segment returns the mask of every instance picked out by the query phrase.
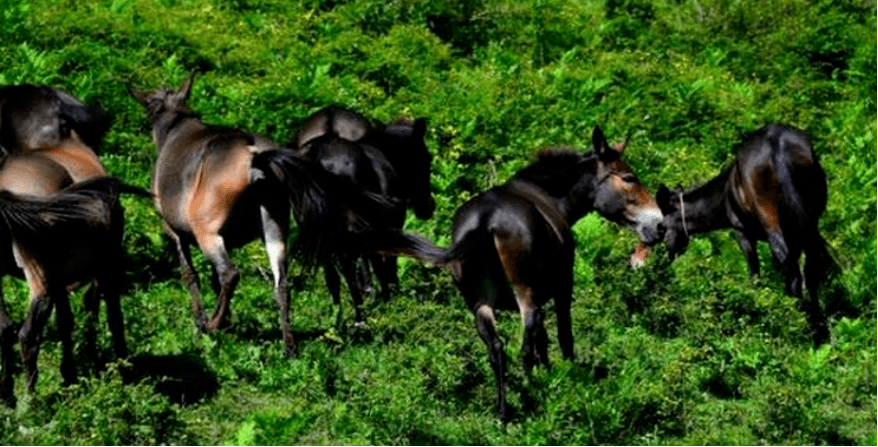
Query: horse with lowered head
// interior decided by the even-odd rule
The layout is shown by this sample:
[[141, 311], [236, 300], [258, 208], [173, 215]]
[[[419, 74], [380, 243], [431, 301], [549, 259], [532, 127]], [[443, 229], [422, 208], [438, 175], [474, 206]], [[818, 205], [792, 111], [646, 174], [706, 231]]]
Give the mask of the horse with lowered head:
[[[669, 254], [672, 259], [685, 251], [691, 235], [731, 227], [747, 260], [751, 276], [759, 274], [759, 262], [756, 246], [757, 240], [767, 240], [773, 255], [783, 270], [787, 294], [800, 298], [801, 308], [808, 317], [815, 345], [824, 342], [829, 336], [827, 325], [818, 297], [818, 290], [829, 273], [837, 268], [818, 229], [818, 219], [825, 210], [827, 198], [826, 176], [804, 132], [787, 126], [771, 124], [746, 136], [739, 148], [739, 154], [732, 167], [702, 186], [688, 191], [679, 188], [673, 192], [661, 184], [656, 197], [666, 217], [656, 227], [664, 230]], [[798, 262], [803, 250], [807, 256], [803, 275], [810, 296], [806, 302], [803, 298], [802, 275]]]

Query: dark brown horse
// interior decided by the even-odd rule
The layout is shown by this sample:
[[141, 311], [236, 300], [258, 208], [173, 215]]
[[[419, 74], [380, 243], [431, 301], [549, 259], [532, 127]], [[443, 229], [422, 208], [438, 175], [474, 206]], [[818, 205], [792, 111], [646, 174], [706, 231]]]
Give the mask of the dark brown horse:
[[[56, 210], [39, 216], [57, 217], [57, 221], [41, 222], [37, 219], [34, 228], [51, 232], [69, 231], [70, 240], [58, 240], [50, 262], [37, 259], [33, 249], [45, 250], [45, 246], [36, 246], [28, 251], [18, 242], [15, 263], [8, 254], [0, 268], [1, 274], [15, 274], [21, 268], [30, 285], [33, 303], [26, 323], [19, 334], [22, 354], [29, 374], [28, 389], [32, 390], [36, 381], [36, 362], [42, 328], [53, 306], [59, 307], [59, 324], [65, 343], [62, 370], [66, 382], [75, 381], [75, 369], [69, 344], [69, 304], [65, 295], [84, 281], [91, 281], [92, 287], [84, 299], [86, 312], [96, 319], [100, 298], [107, 302], [108, 318], [117, 356], [127, 356], [119, 297], [121, 242], [124, 223], [117, 197], [120, 190], [146, 194], [135, 188], [127, 187], [112, 179], [105, 179], [106, 174], [94, 149], [111, 123], [109, 117], [98, 109], [84, 105], [67, 93], [40, 86], [20, 85], [0, 88], [0, 140], [7, 155], [0, 160], [0, 191], [13, 196], [29, 197], [44, 201], [43, 207]], [[11, 322], [6, 314], [2, 317], [4, 374], [0, 395], [9, 403], [13, 402], [11, 383], [10, 359], [12, 347]], [[75, 202], [79, 205], [58, 211], [57, 206], [68, 207]], [[94, 346], [93, 333], [85, 346]], [[58, 194], [62, 194], [58, 205], [53, 202]]]
[[[306, 245], [320, 245], [318, 241], [327, 230], [324, 217], [329, 212], [324, 189], [317, 185], [311, 172], [315, 169], [288, 150], [278, 148], [266, 138], [236, 130], [206, 125], [187, 105], [192, 83], [191, 76], [177, 91], [161, 90], [151, 93], [132, 93], [146, 109], [153, 124], [153, 135], [158, 151], [152, 186], [156, 205], [164, 221], [166, 232], [175, 242], [183, 270], [183, 278], [189, 290], [197, 325], [201, 330], [211, 331], [223, 326], [229, 312], [229, 302], [239, 278], [239, 273], [229, 260], [228, 250], [261, 237], [264, 241], [274, 278], [275, 298], [280, 308], [283, 339], [291, 356], [296, 352], [295, 340], [289, 325], [289, 292], [287, 286], [286, 242], [292, 201], [300, 218], [299, 238]], [[198, 277], [193, 267], [189, 248], [192, 243], [196, 244], [213, 264], [219, 283], [215, 313], [209, 321], [205, 321]]]
[[[85, 282], [94, 282], [93, 298], [86, 300], [86, 310], [96, 315], [97, 297], [103, 298], [107, 305], [107, 316], [117, 357], [123, 358], [127, 356], [122, 315], [119, 299], [119, 284], [123, 217], [117, 196], [122, 192], [142, 192], [106, 177], [73, 184], [59, 191], [51, 191], [65, 172], [60, 167], [44, 159], [11, 160], [18, 155], [11, 155], [3, 159], [0, 168], [0, 260], [0, 275], [24, 276], [30, 288], [31, 305], [25, 322], [18, 333], [22, 359], [26, 367], [28, 391], [33, 391], [37, 380], [37, 361], [42, 330], [53, 308], [57, 308], [57, 322], [63, 350], [61, 370], [65, 383], [76, 382], [76, 367], [73, 355], [72, 336], [73, 317], [67, 293]], [[0, 383], [0, 398], [10, 406], [14, 405], [12, 368], [13, 362], [14, 326], [0, 294], [0, 344], [3, 373]], [[21, 183], [23, 165], [34, 176]]]
[[506, 362], [503, 345], [495, 326], [495, 309], [520, 310], [524, 326], [523, 356], [525, 368], [529, 370], [538, 363], [548, 365], [548, 338], [544, 327], [542, 306], [554, 297], [558, 324], [558, 339], [564, 358], [573, 359], [574, 352], [570, 313], [573, 283], [574, 242], [570, 227], [588, 212], [595, 210], [607, 219], [635, 230], [646, 244], [656, 243], [662, 235], [654, 230], [663, 217], [655, 201], [621, 158], [621, 150], [609, 146], [600, 128], [596, 127], [593, 133], [594, 151], [584, 154], [571, 151], [542, 151], [539, 160], [516, 174], [512, 180], [481, 194], [464, 204], [456, 213], [453, 229], [454, 244], [445, 251], [415, 236], [386, 233], [388, 240], [372, 239], [370, 248], [396, 247], [390, 251], [426, 260], [450, 269], [459, 288], [476, 317], [477, 328], [490, 353], [490, 361], [496, 376], [498, 395], [497, 411], [500, 418], [506, 420], [511, 416], [505, 399], [505, 378]]
[[67, 153], [63, 149], [72, 132], [76, 134], [76, 138], [85, 146], [95, 151], [111, 122], [110, 117], [99, 109], [82, 104], [78, 99], [63, 91], [47, 87], [26, 84], [0, 87], [0, 148], [6, 153], [21, 153], [39, 149], [54, 148], [61, 154]]
[[662, 184], [656, 197], [666, 216], [660, 226], [664, 228], [669, 254], [672, 259], [686, 250], [690, 235], [731, 227], [747, 259], [751, 276], [759, 274], [759, 261], [756, 249], [756, 240], [767, 240], [784, 273], [787, 294], [802, 298], [802, 275], [798, 262], [801, 252], [806, 252], [805, 279], [809, 293], [809, 301], [802, 300], [802, 309], [808, 316], [813, 332], [814, 342], [818, 344], [826, 340], [829, 334], [817, 293], [828, 272], [836, 266], [826, 247], [826, 243], [818, 231], [818, 220], [825, 209], [827, 197], [826, 177], [805, 133], [789, 127], [773, 124], [746, 136], [739, 149], [739, 154], [733, 166], [703, 186], [689, 191], [670, 191]]
[[[397, 204], [387, 211], [377, 204], [371, 211], [359, 206], [360, 214], [368, 228], [377, 229], [390, 228], [401, 229], [405, 219], [406, 208], [411, 207], [419, 219], [430, 219], [435, 208], [430, 186], [430, 168], [432, 157], [425, 144], [426, 121], [422, 119], [413, 122], [401, 121], [385, 125], [375, 125], [359, 114], [340, 108], [328, 107], [311, 116], [297, 132], [295, 146], [302, 157], [315, 162], [327, 173], [333, 175], [333, 181], [350, 183], [373, 193], [393, 198]], [[342, 247], [331, 248], [335, 255], [335, 260], [324, 264], [327, 284], [336, 303], [340, 303], [340, 279], [333, 263], [338, 265], [349, 286], [358, 322], [365, 321], [361, 307], [362, 283], [368, 278], [357, 278], [355, 265], [362, 253], [352, 252]], [[390, 298], [391, 290], [398, 285], [397, 260], [395, 256], [368, 255], [369, 260], [381, 286], [381, 292], [385, 301]], [[358, 230], [348, 222], [342, 222], [347, 228], [347, 237], [355, 236]]]

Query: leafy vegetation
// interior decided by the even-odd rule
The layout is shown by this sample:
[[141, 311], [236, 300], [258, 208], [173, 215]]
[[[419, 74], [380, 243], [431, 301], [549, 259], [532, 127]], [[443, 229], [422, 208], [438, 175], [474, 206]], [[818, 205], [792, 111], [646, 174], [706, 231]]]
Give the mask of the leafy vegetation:
[[[766, 245], [758, 247], [764, 275], [751, 282], [742, 253], [727, 230], [695, 238], [686, 254], [672, 263], [659, 246], [639, 271], [626, 266], [636, 236], [591, 215], [574, 227], [578, 241], [573, 319], [577, 360], [569, 363], [551, 346], [552, 370], [538, 369], [527, 378], [520, 365], [519, 317], [499, 314], [510, 358], [510, 402], [520, 410], [517, 419], [505, 426], [493, 418], [493, 376], [471, 316], [447, 273], [409, 261], [401, 261], [402, 288], [392, 302], [369, 301], [368, 328], [353, 327], [351, 306], [344, 302], [342, 326], [336, 327], [333, 307], [320, 274], [308, 274], [293, 293], [293, 325], [298, 332], [322, 334], [301, 340], [298, 358], [284, 357], [264, 252], [256, 242], [232, 254], [243, 276], [233, 302], [233, 326], [228, 332], [198, 337], [172, 251], [150, 202], [126, 197], [127, 289], [122, 303], [132, 358], [115, 362], [105, 327], [99, 335], [100, 358], [80, 361], [80, 384], [60, 387], [60, 347], [52, 321], [46, 331], [37, 394], [27, 397], [19, 379], [17, 409], [0, 409], [0, 444], [876, 444], [876, 8], [873, 1], [609, 0], [605, 1], [510, 0], [267, 0], [5, 0], [0, 15], [0, 84], [37, 83], [61, 88], [112, 113], [114, 122], [101, 151], [109, 173], [147, 188], [155, 152], [145, 114], [126, 91], [179, 85], [189, 73], [198, 72], [191, 104], [208, 122], [251, 130], [286, 144], [304, 118], [327, 104], [341, 104], [383, 121], [401, 117], [428, 117], [437, 214], [427, 222], [410, 216], [405, 228], [447, 245], [453, 210], [471, 196], [512, 176], [541, 148], [563, 145], [587, 149], [592, 126], [599, 123], [612, 140], [634, 134], [626, 158], [646, 185], [700, 185], [731, 165], [739, 136], [771, 122], [784, 122], [808, 131], [829, 179], [829, 205], [819, 225], [843, 270], [822, 298], [832, 318], [832, 343], [814, 349], [795, 299], [786, 296]], [[7, 278], [2, 283], [13, 317], [20, 322], [26, 310], [26, 285]], [[85, 315], [77, 315], [77, 343], [81, 343]], [[198, 268], [205, 273], [209, 264], [196, 254]]]

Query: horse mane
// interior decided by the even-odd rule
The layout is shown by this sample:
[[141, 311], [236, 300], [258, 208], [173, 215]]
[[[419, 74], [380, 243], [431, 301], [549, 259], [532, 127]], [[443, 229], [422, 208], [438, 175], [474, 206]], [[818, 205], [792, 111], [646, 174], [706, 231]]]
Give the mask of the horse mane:
[[563, 149], [544, 149], [537, 153], [537, 161], [526, 167], [514, 175], [514, 179], [523, 180], [533, 183], [542, 188], [553, 197], [565, 197], [581, 177], [583, 172], [583, 162], [588, 162], [596, 160], [596, 155], [592, 152], [584, 154], [565, 148]]

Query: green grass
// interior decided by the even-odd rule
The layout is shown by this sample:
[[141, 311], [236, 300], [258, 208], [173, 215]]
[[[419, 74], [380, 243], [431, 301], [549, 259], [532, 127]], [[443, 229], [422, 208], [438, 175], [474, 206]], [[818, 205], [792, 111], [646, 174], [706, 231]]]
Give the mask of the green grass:
[[[110, 174], [148, 188], [155, 149], [144, 111], [126, 91], [178, 86], [191, 72], [197, 72], [190, 105], [208, 122], [258, 132], [286, 144], [306, 117], [328, 103], [351, 107], [374, 119], [429, 117], [427, 143], [434, 158], [432, 181], [438, 211], [429, 222], [408, 217], [406, 229], [447, 245], [453, 211], [468, 198], [509, 178], [544, 147], [589, 148], [591, 129], [598, 123], [613, 142], [634, 135], [625, 158], [652, 192], [661, 184], [692, 186], [706, 182], [731, 164], [739, 135], [776, 121], [806, 129], [829, 179], [829, 203], [819, 225], [842, 269], [823, 298], [831, 317], [832, 342], [815, 350], [809, 341], [807, 320], [784, 290], [765, 243], [759, 246], [763, 275], [751, 282], [743, 255], [728, 230], [695, 237], [687, 253], [672, 263], [659, 246], [639, 271], [626, 266], [637, 237], [592, 214], [573, 227], [578, 241], [573, 319], [577, 361], [565, 362], [554, 344], [549, 347], [553, 368], [525, 375], [520, 360], [520, 317], [509, 312], [498, 315], [509, 358], [509, 401], [516, 408], [534, 407], [506, 425], [495, 420], [493, 375], [471, 315], [446, 272], [402, 260], [400, 292], [390, 303], [368, 299], [368, 328], [355, 328], [349, 301], [343, 302], [341, 328], [321, 274], [310, 274], [293, 294], [293, 328], [307, 334], [295, 359], [285, 357], [264, 252], [256, 242], [232, 254], [243, 278], [232, 301], [232, 330], [199, 338], [172, 250], [150, 202], [126, 197], [126, 284], [123, 305], [131, 359], [115, 361], [105, 324], [98, 333], [99, 358], [79, 361], [80, 384], [61, 387], [60, 349], [53, 318], [45, 332], [37, 393], [28, 397], [18, 373], [18, 408], [0, 410], [0, 444], [876, 444], [876, 436], [876, 94], [876, 11], [874, 2], [783, 0], [779, 2], [676, 1], [444, 0], [261, 1], [116, 0], [110, 1], [7, 0], [0, 12], [0, 84], [37, 83], [61, 88], [115, 116], [100, 156]], [[20, 280], [4, 279], [4, 294], [14, 320], [21, 321], [27, 308], [27, 287]], [[74, 294], [77, 354], [84, 334], [80, 294]], [[196, 263], [206, 286], [209, 264], [197, 253]], [[556, 333], [551, 311], [546, 330]], [[293, 261], [291, 276], [304, 273]]]

